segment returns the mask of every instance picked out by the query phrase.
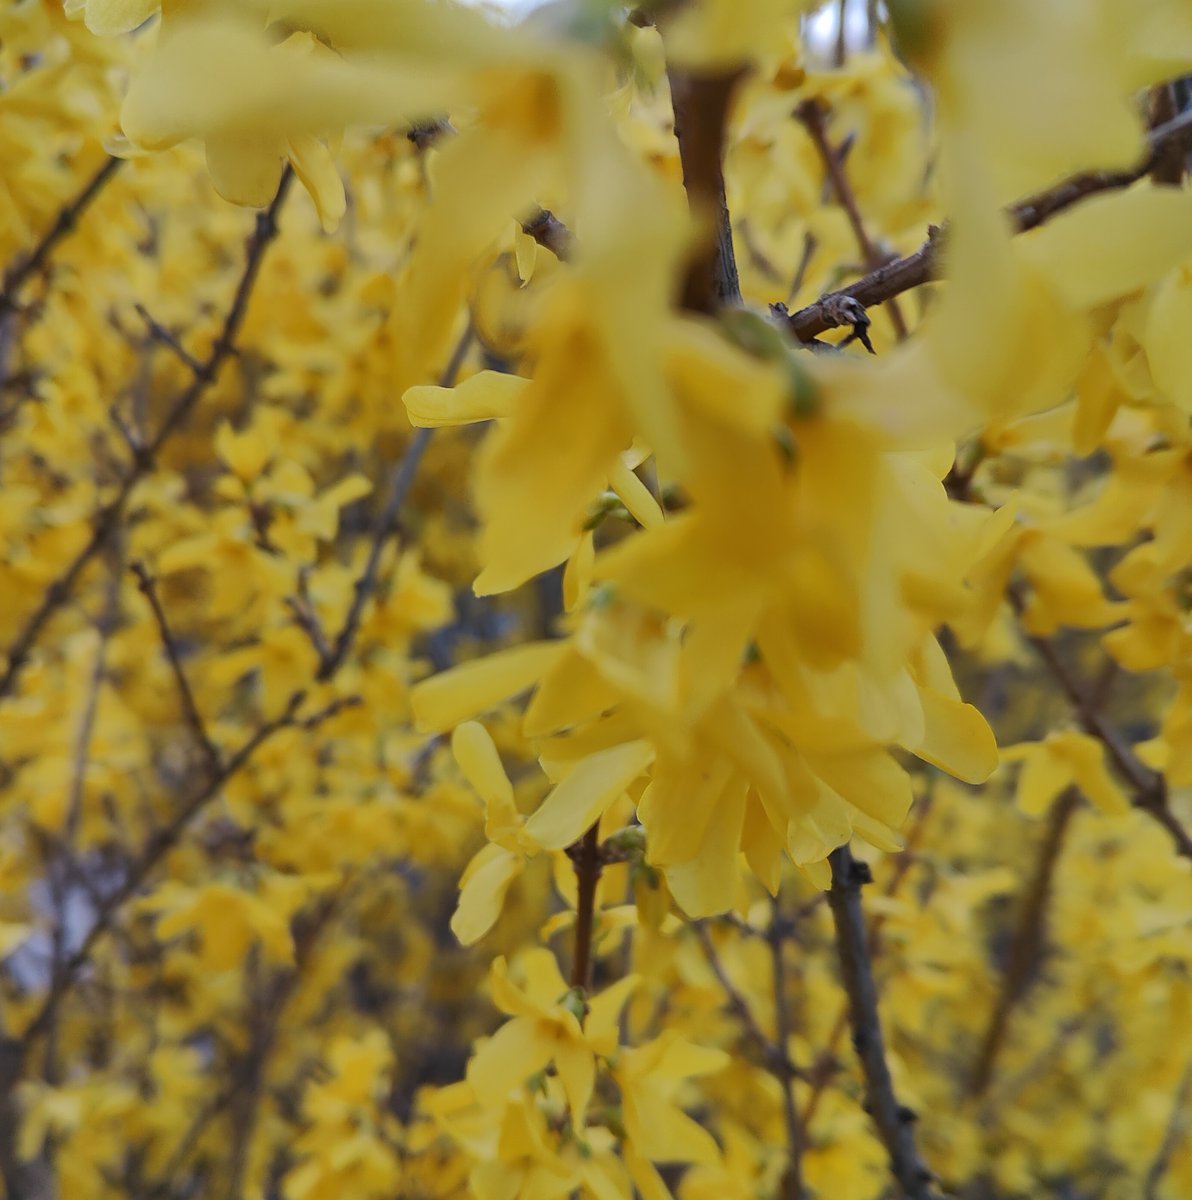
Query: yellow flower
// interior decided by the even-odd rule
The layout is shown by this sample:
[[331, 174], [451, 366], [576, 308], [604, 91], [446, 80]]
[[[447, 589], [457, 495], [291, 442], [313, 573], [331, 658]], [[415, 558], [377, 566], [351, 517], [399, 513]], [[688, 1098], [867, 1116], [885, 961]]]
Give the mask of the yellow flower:
[[488, 842], [470, 861], [461, 877], [459, 900], [450, 926], [461, 943], [468, 945], [485, 935], [499, 917], [508, 888], [521, 872], [527, 856], [539, 850], [540, 846], [524, 832], [524, 819], [515, 807], [512, 786], [502, 766], [496, 747], [486, 729], [473, 720], [457, 726], [452, 737], [453, 753], [462, 773], [484, 802], [486, 815], [485, 832]]
[[[586, 1001], [581, 991], [570, 989], [560, 973], [553, 953], [537, 947], [526, 952], [519, 960], [525, 983], [520, 987], [509, 978], [504, 957], [493, 962], [491, 981], [493, 1002], [511, 1018], [478, 1048], [467, 1066], [467, 1080], [481, 1104], [495, 1108], [505, 1103], [511, 1092], [522, 1088], [527, 1078], [553, 1062], [564, 1089], [575, 1127], [582, 1128], [595, 1080], [596, 1056], [609, 1057], [617, 1048], [617, 1014], [637, 983], [636, 976], [628, 975]], [[580, 1016], [588, 1009], [581, 1027]]]
[[1038, 816], [1045, 812], [1065, 788], [1072, 785], [1079, 787], [1084, 796], [1106, 815], [1119, 816], [1129, 811], [1129, 801], [1106, 767], [1102, 743], [1088, 735], [1073, 730], [1049, 733], [1042, 741], [1005, 747], [1001, 753], [1005, 762], [1021, 762], [1017, 793], [1018, 806], [1029, 815]]

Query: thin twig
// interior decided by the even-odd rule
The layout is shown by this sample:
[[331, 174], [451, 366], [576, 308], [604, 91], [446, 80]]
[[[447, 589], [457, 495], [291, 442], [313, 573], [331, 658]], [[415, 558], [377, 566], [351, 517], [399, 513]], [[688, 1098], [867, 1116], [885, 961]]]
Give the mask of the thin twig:
[[793, 275], [786, 299], [786, 303], [791, 303], [802, 288], [806, 274], [818, 243], [816, 237], [809, 231], [804, 234], [800, 258]]
[[[1124, 172], [1085, 172], [1070, 177], [1050, 189], [1019, 201], [1006, 211], [1013, 228], [1020, 233], [1034, 228], [1083, 199], [1099, 192], [1127, 187], [1150, 172], [1160, 156], [1169, 150], [1187, 152], [1192, 146], [1192, 112], [1184, 112], [1173, 120], [1151, 131], [1148, 136], [1148, 153], [1140, 164]], [[829, 316], [832, 297], [849, 296], [868, 309], [935, 278], [940, 264], [938, 232], [929, 233], [928, 240], [913, 254], [886, 264], [845, 288], [826, 296], [789, 316], [788, 324], [793, 336], [807, 342], [833, 326]]]
[[303, 970], [321, 932], [327, 925], [348, 885], [346, 879], [306, 922], [296, 938], [293, 967], [276, 978], [257, 1007], [259, 1019], [251, 1024], [248, 1047], [234, 1072], [236, 1087], [231, 1096], [231, 1140], [227, 1193], [228, 1200], [240, 1200], [243, 1193], [243, 1176], [248, 1163], [252, 1140], [258, 1123], [267, 1067], [277, 1043], [282, 1013], [303, 978]]
[[[364, 569], [354, 585], [352, 602], [329, 655], [322, 656], [317, 677], [321, 682], [330, 679], [344, 662], [358, 631], [366, 604], [376, 590], [382, 556], [401, 509], [413, 484], [419, 465], [434, 431], [429, 427], [416, 430], [392, 474], [388, 498], [374, 525], [370, 549]], [[474, 328], [470, 320], [440, 378], [440, 386], [452, 387], [474, 339]], [[311, 634], [311, 628], [304, 625], [318, 653], [320, 640]]]
[[1179, 1083], [1163, 1138], [1155, 1157], [1148, 1170], [1144, 1187], [1144, 1200], [1159, 1200], [1159, 1185], [1169, 1167], [1177, 1147], [1185, 1134], [1189, 1118], [1188, 1106], [1192, 1093], [1192, 1060], [1190, 1060]]
[[[1192, 860], [1192, 836], [1172, 810], [1165, 776], [1146, 767], [1137, 757], [1122, 734], [1098, 706], [1098, 688], [1088, 688], [1064, 662], [1053, 640], [1037, 635], [1025, 634], [1026, 638], [1038, 654], [1070, 702], [1079, 723], [1086, 733], [1101, 742], [1114, 766], [1131, 787], [1133, 806], [1144, 812], [1164, 828], [1172, 840], [1178, 855]], [[1020, 617], [1025, 610], [1026, 602], [1020, 589], [1012, 586], [1007, 593], [1008, 601]]]
[[210, 737], [204, 720], [199, 710], [182, 664], [177, 644], [156, 590], [155, 582], [143, 563], [135, 560], [130, 568], [137, 579], [139, 589], [146, 598], [152, 611], [162, 645], [173, 675], [186, 721], [211, 773], [216, 775], [221, 769], [220, 755]]
[[[782, 1090], [784, 1120], [788, 1149], [788, 1164], [780, 1185], [780, 1200], [803, 1200], [804, 1192], [802, 1173], [802, 1161], [804, 1134], [795, 1102], [793, 1070], [779, 1081]], [[784, 1062], [789, 1062], [789, 1045], [791, 1033], [791, 1021], [786, 988], [782, 949], [785, 942], [777, 897], [773, 902], [772, 917], [768, 940], [771, 954], [773, 999], [775, 1011], [776, 1048]]]
[[919, 1156], [913, 1136], [914, 1113], [897, 1100], [886, 1054], [861, 901], [861, 887], [873, 877], [866, 865], [854, 859], [847, 844], [828, 856], [833, 876], [828, 900], [833, 913], [842, 980], [848, 998], [853, 1040], [865, 1081], [866, 1108], [887, 1151], [893, 1175], [909, 1200], [933, 1200], [938, 1195], [931, 1186], [933, 1175]]
[[224, 761], [219, 771], [209, 776], [184, 802], [168, 823], [151, 836], [122, 882], [103, 902], [92, 925], [72, 955], [51, 981], [47, 996], [23, 1032], [22, 1041], [26, 1047], [44, 1032], [77, 974], [89, 960], [95, 947], [112, 929], [115, 917], [127, 902], [136, 895], [156, 866], [175, 847], [190, 824], [230, 778], [243, 768], [259, 749], [283, 729], [298, 725], [309, 729], [311, 722], [325, 719], [340, 711], [346, 702], [337, 701], [309, 717], [299, 719], [298, 712], [307, 695], [303, 689], [291, 695], [282, 713], [261, 725], [236, 752]]
[[179, 360], [191, 371], [196, 374], [202, 371], [202, 365], [181, 343], [177, 336], [158, 322], [139, 301], [135, 306], [135, 310], [141, 318], [153, 339], [170, 349]]
[[[868, 270], [873, 271], [881, 267], [886, 259], [872, 242], [865, 227], [855, 195], [839, 156], [834, 152], [828, 141], [824, 106], [818, 101], [811, 98], [796, 109], [795, 115], [807, 130], [819, 154], [837, 200], [844, 209]], [[897, 338], [902, 342], [908, 335], [908, 329], [896, 300], [892, 296], [887, 303], [887, 310]]]
[[1034, 978], [1045, 942], [1048, 903], [1065, 836], [1079, 804], [1080, 794], [1074, 787], [1065, 790], [1052, 809], [1046, 833], [1040, 846], [1032, 878], [1023, 897], [1018, 921], [1002, 975], [1001, 986], [981, 1043], [969, 1085], [970, 1095], [981, 1096], [988, 1087], [1006, 1034], [1010, 1014], [1025, 994]]
[[753, 1013], [747, 1000], [728, 975], [717, 953], [708, 930], [703, 922], [696, 921], [691, 924], [710, 968], [726, 998], [728, 1008], [741, 1024], [744, 1035], [758, 1049], [762, 1066], [783, 1084], [793, 1078], [806, 1078], [806, 1073], [789, 1058], [785, 1039], [775, 1041], [768, 1037]]
[[234, 349], [234, 341], [242, 325], [266, 250], [277, 234], [277, 217], [293, 177], [292, 170], [286, 167], [276, 197], [267, 210], [258, 215], [255, 229], [247, 244], [245, 264], [228, 311], [215, 342], [189, 386], [177, 397], [157, 434], [135, 453], [118, 486], [115, 495], [93, 515], [91, 537], [57, 578], [46, 589], [37, 608], [26, 621], [8, 651], [6, 668], [0, 678], [0, 699], [12, 693], [42, 628], [72, 594], [80, 576], [114, 531], [136, 485], [150, 472], [164, 443], [183, 422], [215, 380], [222, 366]]
[[74, 230], [82, 214], [108, 182], [112, 179], [124, 160], [109, 156], [99, 170], [94, 174], [77, 195], [60, 210], [54, 222], [29, 254], [6, 271], [0, 291], [0, 315], [16, 307], [18, 293], [25, 283], [43, 268], [56, 246]]
[[[84, 705], [74, 745], [71, 786], [62, 836], [53, 846], [54, 859], [46, 862], [46, 876], [51, 893], [54, 912], [54, 926], [52, 932], [52, 972], [59, 970], [66, 957], [69, 888], [79, 871], [75, 856], [75, 849], [85, 796], [87, 767], [99, 709], [99, 700], [106, 672], [108, 649], [119, 611], [121, 570], [118, 562], [113, 562], [104, 609], [97, 622], [99, 640], [88, 680]], [[58, 1060], [58, 1023], [54, 1022], [47, 1032], [43, 1072], [46, 1081], [55, 1085], [60, 1083]]]

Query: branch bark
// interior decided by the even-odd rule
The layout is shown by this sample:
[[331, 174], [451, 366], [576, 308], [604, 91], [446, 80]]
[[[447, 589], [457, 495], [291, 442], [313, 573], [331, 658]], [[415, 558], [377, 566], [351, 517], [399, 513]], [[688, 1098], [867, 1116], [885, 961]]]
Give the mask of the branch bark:
[[979, 1097], [986, 1091], [992, 1078], [997, 1058], [1003, 1045], [1011, 1012], [1026, 993], [1035, 975], [1045, 941], [1048, 905], [1055, 873], [1066, 834], [1079, 803], [1079, 792], [1070, 787], [1060, 797], [1053, 808], [1031, 880], [1022, 900], [1020, 914], [1002, 976], [1001, 987], [982, 1040], [969, 1085], [970, 1094]]
[[[1070, 177], [1051, 188], [1019, 201], [1007, 210], [1007, 216], [1016, 232], [1029, 231], [1083, 199], [1099, 192], [1127, 187], [1149, 173], [1161, 156], [1169, 152], [1187, 153], [1192, 147], [1192, 112], [1186, 112], [1149, 132], [1147, 154], [1142, 162], [1129, 170], [1118, 172], [1085, 172]], [[788, 316], [788, 326], [794, 337], [806, 342], [836, 325], [831, 316], [834, 300], [838, 305], [840, 297], [850, 297], [869, 309], [936, 277], [940, 266], [940, 239], [938, 230], [929, 230], [928, 240], [913, 254], [886, 264], [845, 288], [829, 294]]]
[[561, 262], [569, 261], [574, 256], [576, 241], [574, 234], [554, 213], [546, 209], [540, 209], [522, 224], [522, 230], [541, 246], [549, 251]]
[[0, 287], [0, 316], [17, 307], [18, 294], [26, 282], [43, 268], [58, 244], [74, 230], [82, 214], [122, 166], [123, 160], [110, 156], [75, 197], [60, 210], [54, 222], [30, 254], [9, 268]]
[[[1114, 766], [1133, 790], [1132, 803], [1163, 827], [1171, 839], [1178, 855], [1192, 861], [1192, 836], [1171, 809], [1169, 793], [1165, 776], [1148, 768], [1140, 761], [1116, 726], [1101, 712], [1095, 692], [1080, 681], [1064, 662], [1052, 640], [1041, 636], [1026, 634], [1026, 638], [1036, 651], [1069, 700], [1079, 723], [1086, 733], [1101, 742]], [[1020, 617], [1025, 608], [1025, 600], [1018, 588], [1008, 590], [1008, 600]]]
[[577, 899], [574, 954], [570, 982], [572, 988], [586, 990], [590, 976], [596, 887], [602, 872], [599, 837], [599, 821], [597, 821], [570, 850], [577, 881]]
[[802, 1158], [804, 1146], [804, 1130], [799, 1118], [794, 1095], [794, 1065], [790, 1061], [788, 1050], [791, 1032], [791, 1021], [786, 988], [782, 949], [785, 940], [776, 896], [768, 936], [771, 955], [773, 996], [775, 1011], [775, 1027], [777, 1048], [784, 1064], [789, 1063], [791, 1068], [779, 1081], [783, 1095], [784, 1123], [788, 1147], [788, 1164], [780, 1184], [780, 1200], [804, 1200], [804, 1187], [802, 1169]]
[[855, 860], [846, 844], [830, 854], [832, 883], [828, 896], [834, 920], [842, 980], [848, 999], [853, 1040], [865, 1081], [866, 1107], [886, 1148], [894, 1177], [909, 1200], [936, 1200], [938, 1194], [932, 1187], [933, 1175], [918, 1155], [913, 1134], [914, 1113], [897, 1100], [887, 1059], [861, 901], [861, 887], [872, 879], [868, 866]]
[[[363, 572], [355, 583], [351, 605], [329, 655], [319, 652], [323, 640], [312, 609], [297, 607], [296, 612], [307, 612], [299, 621], [310, 635], [321, 660], [317, 677], [321, 682], [332, 678], [342, 665], [356, 637], [366, 604], [377, 588], [382, 554], [395, 525], [398, 514], [408, 495], [433, 432], [432, 428], [422, 428], [415, 431], [401, 459], [393, 470], [387, 501], [374, 526], [369, 554]], [[474, 328], [470, 320], [438, 382], [440, 386], [449, 387], [453, 385], [474, 338]]]
[[138, 587], [150, 605], [162, 644], [173, 675], [185, 719], [204, 758], [209, 772], [216, 775], [221, 769], [220, 755], [210, 737], [182, 665], [179, 650], [157, 592], [155, 582], [142, 562], [136, 560], [130, 568], [137, 579]]
[[[828, 142], [824, 108], [819, 101], [812, 99], [800, 105], [795, 114], [807, 130], [815, 145], [836, 198], [844, 209], [868, 270], [875, 271], [884, 265], [884, 258], [870, 238], [863, 222], [858, 204], [840, 157]], [[890, 320], [898, 340], [906, 340], [908, 329], [896, 300], [891, 296], [887, 302]], [[843, 10], [841, 28], [843, 32]]]
[[287, 166], [276, 195], [268, 209], [258, 215], [255, 228], [247, 244], [244, 267], [225, 318], [211, 350], [190, 383], [173, 404], [156, 435], [148, 443], [134, 448], [132, 460], [117, 486], [115, 495], [93, 515], [91, 536], [69, 564], [47, 588], [37, 609], [32, 613], [8, 650], [6, 667], [0, 678], [0, 700], [13, 692], [34, 645], [44, 626], [71, 596], [83, 572], [113, 533], [137, 484], [151, 471], [165, 442], [186, 419], [215, 380], [228, 357], [232, 354], [267, 248], [277, 235], [277, 217], [294, 175]]
[[724, 307], [741, 304], [741, 295], [725, 188], [723, 161], [726, 126], [733, 93], [743, 74], [740, 70], [719, 74], [703, 74], [668, 66], [667, 72], [672, 95], [675, 134], [678, 144], [684, 185], [692, 213], [698, 221], [708, 222], [712, 228], [688, 265], [682, 293], [682, 307], [691, 311], [712, 314]]

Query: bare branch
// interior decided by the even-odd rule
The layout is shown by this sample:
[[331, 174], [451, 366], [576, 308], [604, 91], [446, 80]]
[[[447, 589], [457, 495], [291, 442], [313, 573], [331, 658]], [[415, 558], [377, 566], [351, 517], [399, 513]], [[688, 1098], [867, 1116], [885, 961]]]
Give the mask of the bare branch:
[[211, 773], [216, 775], [221, 769], [220, 755], [209, 735], [183, 667], [177, 644], [156, 590], [155, 582], [143, 563], [135, 560], [130, 567], [138, 582], [138, 588], [146, 598], [152, 611], [162, 645], [174, 677], [185, 719]]
[[202, 364], [182, 345], [177, 336], [158, 322], [139, 301], [135, 306], [135, 310], [141, 318], [153, 339], [170, 349], [181, 362], [192, 372], [198, 375], [202, 370]]
[[[1024, 232], [1034, 228], [1081, 200], [1099, 192], [1127, 187], [1149, 173], [1162, 154], [1177, 150], [1185, 154], [1192, 146], [1192, 112], [1185, 112], [1173, 120], [1151, 131], [1148, 137], [1148, 153], [1142, 163], [1129, 170], [1120, 172], [1084, 172], [1068, 178], [1050, 189], [1019, 201], [1006, 211], [1015, 231]], [[940, 264], [938, 233], [930, 231], [928, 240], [913, 254], [886, 264], [838, 292], [832, 293], [790, 315], [788, 322], [791, 333], [801, 341], [809, 341], [833, 326], [827, 318], [825, 305], [833, 296], [847, 295], [870, 308], [935, 278]]]
[[[816, 147], [837, 200], [844, 209], [868, 269], [874, 271], [884, 265], [885, 258], [873, 243], [866, 230], [855, 195], [849, 182], [843, 164], [828, 142], [824, 108], [819, 101], [813, 99], [803, 102], [794, 113], [807, 130]], [[896, 299], [890, 297], [887, 309], [898, 341], [908, 337], [908, 329]], [[843, 19], [840, 36], [843, 40]]]
[[[846, 1000], [839, 1013], [823, 1049], [817, 1056], [810, 1070], [810, 1093], [801, 1116], [802, 1128], [807, 1130], [816, 1113], [825, 1089], [840, 1065], [836, 1051], [848, 1025], [849, 1006]], [[915, 848], [919, 843], [932, 808], [932, 794], [928, 793], [919, 804], [915, 818], [907, 835], [904, 849], [896, 856], [893, 869], [882, 891], [883, 897], [890, 898], [897, 893], [908, 871], [916, 860]], [[869, 924], [869, 951], [871, 959], [876, 961], [883, 948], [882, 932], [888, 916], [882, 912], [874, 916]], [[820, 893], [826, 898], [831, 893]]]
[[298, 715], [306, 696], [305, 690], [292, 693], [281, 714], [261, 725], [236, 752], [224, 761], [219, 771], [208, 776], [183, 803], [168, 823], [151, 836], [122, 882], [101, 904], [93, 924], [74, 952], [53, 979], [47, 996], [22, 1034], [22, 1046], [27, 1047], [44, 1033], [78, 973], [89, 960], [97, 944], [112, 931], [115, 919], [125, 904], [137, 894], [157, 865], [176, 846], [191, 823], [230, 778], [243, 768], [260, 749], [283, 729], [295, 726], [309, 729], [355, 702], [354, 698], [335, 701], [305, 718]]
[[723, 164], [725, 132], [732, 95], [743, 74], [740, 70], [719, 74], [701, 74], [667, 66], [672, 97], [675, 133], [678, 143], [684, 184], [691, 210], [698, 220], [711, 222], [711, 235], [689, 264], [683, 291], [683, 307], [694, 312], [713, 313], [721, 308], [742, 302], [726, 197]]
[[[1079, 723], [1086, 733], [1101, 742], [1117, 770], [1129, 784], [1133, 792], [1132, 803], [1162, 826], [1171, 838], [1178, 855], [1192, 860], [1192, 836], [1172, 811], [1165, 776], [1146, 767], [1137, 757], [1122, 734], [1099, 707], [1098, 689], [1090, 689], [1068, 668], [1051, 639], [1026, 633], [1026, 638], [1037, 652], [1069, 700]], [[1012, 587], [1006, 595], [1019, 616], [1025, 611], [1025, 600], [1020, 589]]]
[[12, 693], [42, 628], [72, 594], [79, 578], [117, 526], [134, 487], [151, 471], [161, 447], [191, 412], [215, 379], [234, 347], [266, 250], [277, 234], [277, 216], [294, 175], [287, 166], [275, 198], [268, 209], [258, 215], [255, 229], [247, 244], [245, 264], [228, 311], [214, 345], [188, 387], [176, 399], [157, 434], [133, 454], [132, 460], [117, 488], [115, 495], [92, 516], [92, 535], [61, 574], [47, 587], [39, 605], [27, 620], [8, 651], [6, 667], [0, 678], [0, 699]]
[[1021, 911], [1002, 976], [1001, 987], [980, 1046], [969, 1087], [970, 1095], [981, 1096], [989, 1085], [998, 1055], [1003, 1044], [1011, 1012], [1028, 990], [1038, 966], [1045, 939], [1048, 902], [1065, 835], [1079, 804], [1079, 792], [1074, 788], [1068, 788], [1053, 807], [1045, 836], [1040, 846], [1032, 878], [1021, 902]]
[[43, 269], [53, 251], [75, 228], [81, 215], [121, 167], [123, 160], [113, 157], [109, 157], [77, 195], [60, 210], [56, 219], [30, 254], [9, 268], [0, 287], [0, 316], [16, 307], [19, 291], [30, 278]]
[[[392, 473], [388, 498], [373, 528], [370, 551], [363, 571], [355, 583], [351, 605], [329, 655], [322, 657], [317, 677], [321, 682], [330, 679], [345, 661], [358, 631], [365, 607], [378, 585], [381, 558], [400, 511], [414, 482], [419, 465], [434, 431], [430, 427], [416, 430]], [[462, 366], [474, 338], [474, 326], [469, 322], [457, 344], [439, 382], [442, 387], [452, 386]], [[319, 642], [308, 625], [300, 620], [318, 651]]]
[[1188, 1103], [1192, 1095], [1192, 1060], [1190, 1060], [1177, 1087], [1165, 1133], [1157, 1153], [1148, 1170], [1144, 1186], [1144, 1200], [1159, 1200], [1159, 1185], [1170, 1165], [1179, 1144], [1185, 1135], [1189, 1119]]
[[[691, 924], [711, 970], [726, 997], [728, 1008], [741, 1024], [744, 1035], [759, 1051], [762, 1066], [785, 1086], [793, 1078], [806, 1078], [807, 1074], [790, 1059], [786, 1047], [786, 1037], [777, 1042], [768, 1037], [753, 1013], [747, 1000], [727, 974], [704, 923], [695, 920]], [[767, 934], [771, 944], [782, 939]], [[780, 981], [776, 981], [775, 988], [782, 986]]]
[[909, 1200], [932, 1200], [939, 1195], [932, 1187], [933, 1175], [918, 1155], [913, 1134], [914, 1113], [897, 1100], [887, 1059], [878, 1010], [877, 992], [872, 969], [861, 902], [861, 886], [872, 879], [868, 866], [854, 859], [847, 844], [832, 852], [829, 859], [832, 872], [832, 885], [828, 895], [834, 919], [842, 979], [848, 998], [853, 1040], [865, 1080], [866, 1107], [886, 1148], [893, 1175]]
[[776, 1047], [784, 1064], [790, 1063], [791, 1069], [779, 1082], [782, 1088], [784, 1121], [788, 1150], [788, 1164], [780, 1185], [780, 1200], [803, 1200], [802, 1160], [804, 1133], [795, 1102], [793, 1082], [794, 1068], [790, 1062], [788, 1050], [791, 1032], [791, 1020], [785, 978], [782, 949], [785, 941], [777, 897], [775, 897], [768, 940], [771, 953], [772, 985], [775, 1014]]

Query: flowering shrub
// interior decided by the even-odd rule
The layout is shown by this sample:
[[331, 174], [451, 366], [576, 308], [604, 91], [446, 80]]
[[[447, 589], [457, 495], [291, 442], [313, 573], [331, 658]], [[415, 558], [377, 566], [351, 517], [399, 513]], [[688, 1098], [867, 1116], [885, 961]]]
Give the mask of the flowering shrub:
[[110, 1198], [820, 1200], [1177, 1197], [1191, 1193], [1192, 995], [1192, 590], [1192, 206], [1183, 185], [1191, 140], [1192, 11], [1179, 0], [806, 3], [795, 0], [565, 0], [521, 18], [437, 0], [11, 0], [0, 13], [0, 478], [5, 601], [0, 613], [0, 1169], [6, 1197]]

